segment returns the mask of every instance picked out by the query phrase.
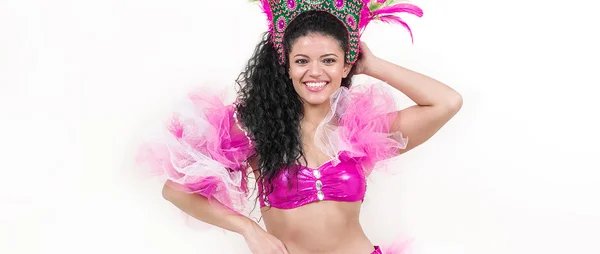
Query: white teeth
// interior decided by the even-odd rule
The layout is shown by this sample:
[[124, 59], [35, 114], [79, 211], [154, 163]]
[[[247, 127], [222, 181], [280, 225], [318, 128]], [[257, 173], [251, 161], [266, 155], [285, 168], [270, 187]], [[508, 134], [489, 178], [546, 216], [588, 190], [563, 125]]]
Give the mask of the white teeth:
[[304, 84], [310, 87], [322, 87], [326, 85], [328, 83], [326, 82], [305, 82]]

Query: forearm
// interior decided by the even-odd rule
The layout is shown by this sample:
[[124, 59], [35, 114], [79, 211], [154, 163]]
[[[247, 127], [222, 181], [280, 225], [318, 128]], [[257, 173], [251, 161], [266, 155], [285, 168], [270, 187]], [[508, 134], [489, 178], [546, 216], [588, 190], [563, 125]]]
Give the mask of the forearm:
[[451, 104], [460, 99], [460, 95], [454, 90], [448, 86], [432, 78], [397, 65], [380, 58], [375, 58], [366, 70], [366, 74], [387, 83], [404, 94], [420, 106], [429, 106], [446, 105]]
[[222, 208], [214, 205], [214, 200], [212, 205], [207, 198], [198, 194], [189, 194], [181, 192], [172, 187], [170, 182], [166, 182], [163, 188], [163, 197], [184, 212], [197, 219], [204, 222], [227, 230], [241, 234], [255, 223], [247, 217], [227, 210], [224, 206]]

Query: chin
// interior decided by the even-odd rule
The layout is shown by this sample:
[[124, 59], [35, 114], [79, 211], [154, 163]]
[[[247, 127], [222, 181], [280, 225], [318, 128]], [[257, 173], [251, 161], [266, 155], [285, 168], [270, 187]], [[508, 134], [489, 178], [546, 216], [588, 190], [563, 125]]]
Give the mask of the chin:
[[316, 98], [312, 96], [307, 98], [305, 96], [303, 99], [308, 105], [315, 106], [323, 105], [324, 104], [329, 103], [329, 97], [322, 97]]

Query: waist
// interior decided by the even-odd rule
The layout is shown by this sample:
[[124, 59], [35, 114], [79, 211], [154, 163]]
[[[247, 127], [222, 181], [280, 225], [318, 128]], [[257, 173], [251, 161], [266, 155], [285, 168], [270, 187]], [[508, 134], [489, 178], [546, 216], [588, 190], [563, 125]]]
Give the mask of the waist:
[[268, 231], [283, 242], [292, 254], [316, 253], [331, 254], [370, 254], [373, 250], [373, 245], [366, 236], [359, 222], [360, 202], [339, 202], [326, 201], [322, 202], [310, 204], [298, 208], [289, 210], [281, 210], [273, 207], [263, 209], [263, 218]]

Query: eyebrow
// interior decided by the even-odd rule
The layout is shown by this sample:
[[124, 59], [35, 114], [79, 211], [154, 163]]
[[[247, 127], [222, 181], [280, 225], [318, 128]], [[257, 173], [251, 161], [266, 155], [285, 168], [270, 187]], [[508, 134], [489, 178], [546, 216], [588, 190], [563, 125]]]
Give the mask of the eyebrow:
[[[321, 58], [329, 56], [333, 56], [338, 57], [336, 54], [332, 53], [327, 53], [329, 54], [325, 54], [320, 56]], [[301, 54], [297, 54], [293, 57], [297, 57], [299, 56], [309, 58], [307, 55]]]

